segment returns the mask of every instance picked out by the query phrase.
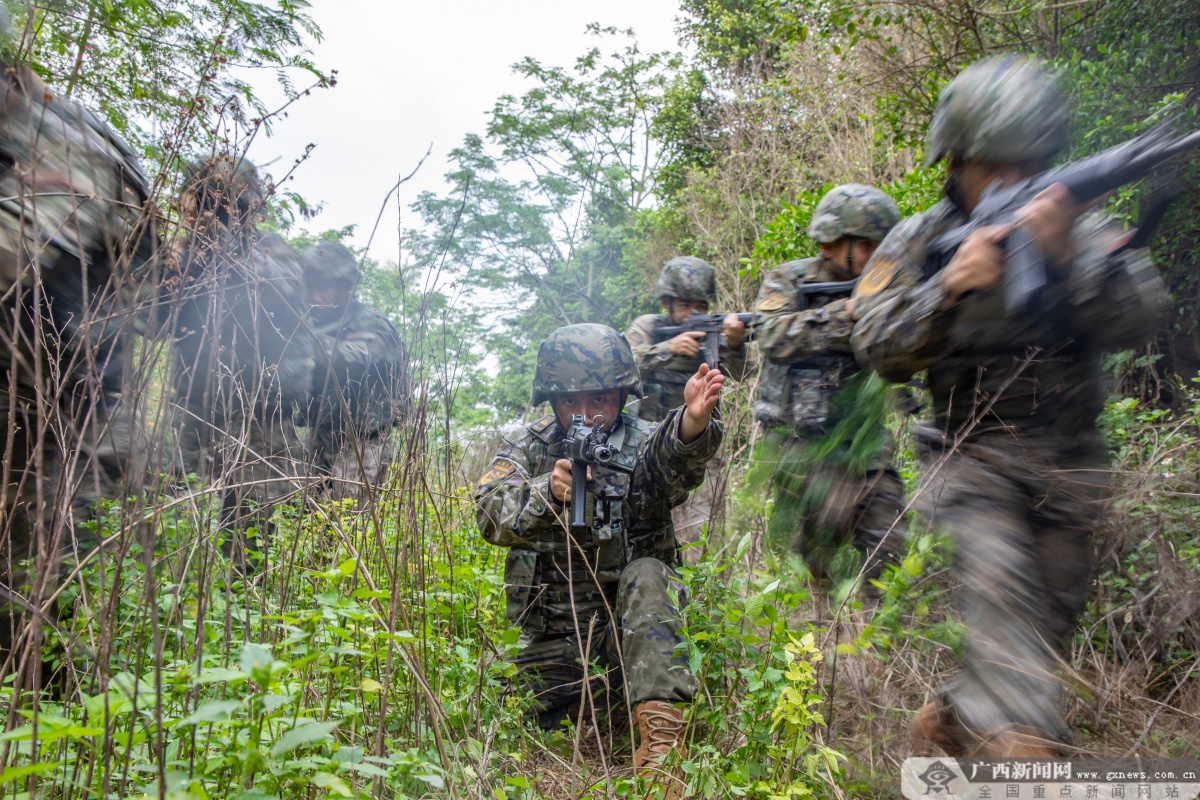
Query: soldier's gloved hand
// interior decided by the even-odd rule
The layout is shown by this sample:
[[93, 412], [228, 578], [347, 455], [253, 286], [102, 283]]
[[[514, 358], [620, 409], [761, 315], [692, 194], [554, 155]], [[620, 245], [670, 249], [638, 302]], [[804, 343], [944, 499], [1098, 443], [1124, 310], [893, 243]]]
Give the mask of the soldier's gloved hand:
[[1079, 216], [1088, 208], [1088, 204], [1078, 204], [1068, 190], [1062, 184], [1054, 184], [1041, 192], [1016, 212], [1017, 224], [1022, 225], [1038, 248], [1047, 266], [1062, 274], [1068, 271], [1076, 256], [1076, 246], [1072, 231]]
[[1012, 225], [995, 225], [981, 228], [968, 235], [950, 262], [941, 273], [941, 281], [947, 295], [941, 307], [946, 308], [955, 303], [969, 291], [990, 289], [998, 285], [1004, 273], [1004, 255], [1001, 243], [1011, 230]]
[[690, 357], [696, 355], [699, 351], [701, 342], [706, 334], [700, 331], [688, 331], [680, 334], [669, 340], [669, 350], [673, 355], [686, 356]]
[[680, 427], [680, 438], [684, 444], [689, 444], [699, 438], [707, 427], [713, 411], [718, 404], [721, 388], [726, 377], [717, 370], [711, 370], [707, 364], [701, 364], [698, 370], [689, 380], [684, 389], [685, 405]]
[[[570, 459], [557, 459], [551, 473], [549, 484], [551, 493], [555, 498], [564, 503], [569, 503], [572, 498], [572, 474], [573, 464]], [[587, 480], [592, 481], [592, 469], [587, 467]]]
[[723, 332], [726, 338], [727, 344], [731, 349], [737, 349], [741, 347], [746, 333], [746, 327], [736, 314], [727, 314], [723, 320]]

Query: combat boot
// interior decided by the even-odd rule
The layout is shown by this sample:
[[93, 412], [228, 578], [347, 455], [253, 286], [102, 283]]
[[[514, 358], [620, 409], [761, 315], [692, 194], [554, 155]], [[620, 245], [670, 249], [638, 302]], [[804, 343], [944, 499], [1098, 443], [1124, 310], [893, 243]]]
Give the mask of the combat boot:
[[[661, 800], [678, 800], [683, 796], [684, 784], [682, 771], [677, 765], [669, 771], [661, 766], [673, 752], [678, 752], [680, 759], [687, 757], [684, 740], [685, 725], [681, 711], [668, 703], [660, 701], [647, 701], [635, 706], [634, 715], [640, 743], [634, 754], [635, 773], [648, 779], [663, 792]], [[654, 797], [653, 788], [647, 798]]]
[[928, 703], [919, 710], [910, 724], [909, 732], [912, 755], [919, 757], [929, 757], [938, 755], [938, 750], [950, 757], [962, 757], [967, 755], [967, 747], [971, 737], [969, 733], [959, 721], [951, 708], [937, 699]]
[[1008, 758], [1053, 759], [1063, 755], [1057, 743], [1046, 738], [1037, 730], [1026, 726], [1014, 725], [1006, 729], [986, 737], [972, 755], [984, 758]]

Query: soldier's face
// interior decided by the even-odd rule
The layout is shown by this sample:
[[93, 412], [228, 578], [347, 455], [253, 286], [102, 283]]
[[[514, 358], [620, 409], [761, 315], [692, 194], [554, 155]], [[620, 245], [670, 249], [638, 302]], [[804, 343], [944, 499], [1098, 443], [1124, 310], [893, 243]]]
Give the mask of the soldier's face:
[[821, 249], [824, 256], [837, 271], [847, 278], [860, 276], [869, 260], [879, 245], [878, 241], [856, 237], [844, 237], [831, 243], [821, 243]]
[[615, 424], [621, 411], [623, 391], [618, 389], [613, 389], [597, 392], [568, 393], [556, 395], [552, 401], [552, 406], [557, 419], [564, 430], [569, 429], [574, 415], [583, 415], [587, 425], [592, 426], [596, 417], [603, 417], [606, 430], [610, 430]]
[[672, 325], [679, 325], [684, 323], [694, 314], [703, 314], [708, 312], [708, 302], [683, 300], [675, 298], [664, 298], [660, 301], [667, 312], [668, 319]]
[[345, 307], [349, 300], [352, 289], [343, 281], [317, 281], [308, 284], [310, 301], [315, 308], [327, 310], [337, 310]]

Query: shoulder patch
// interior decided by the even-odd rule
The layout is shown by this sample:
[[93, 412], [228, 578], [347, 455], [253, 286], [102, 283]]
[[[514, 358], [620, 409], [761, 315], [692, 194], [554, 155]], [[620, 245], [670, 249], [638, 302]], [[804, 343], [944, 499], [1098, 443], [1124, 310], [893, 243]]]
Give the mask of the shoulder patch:
[[479, 479], [478, 486], [487, 486], [501, 481], [516, 471], [516, 466], [512, 461], [502, 458], [496, 458]]
[[552, 443], [558, 431], [556, 418], [552, 415], [548, 415], [530, 425], [528, 429], [530, 433], [539, 440], [548, 444]]
[[866, 271], [862, 275], [855, 286], [853, 297], [866, 297], [874, 294], [886, 287], [890, 282], [897, 269], [897, 262], [887, 257], [879, 257], [871, 260]]
[[771, 287], [757, 305], [756, 310], [760, 312], [773, 312], [778, 311], [787, 307], [790, 301], [788, 295], [780, 289]]

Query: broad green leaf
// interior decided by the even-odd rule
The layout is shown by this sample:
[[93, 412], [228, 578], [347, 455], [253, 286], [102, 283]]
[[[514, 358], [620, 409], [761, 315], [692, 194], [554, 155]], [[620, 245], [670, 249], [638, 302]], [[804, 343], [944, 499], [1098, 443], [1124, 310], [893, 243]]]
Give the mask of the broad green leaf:
[[308, 743], [325, 740], [332, 740], [331, 733], [337, 726], [339, 722], [315, 722], [306, 724], [299, 724], [294, 728], [285, 733], [274, 745], [271, 750], [272, 757], [277, 757], [290, 752], [300, 746]]
[[332, 774], [323, 772], [319, 772], [312, 776], [310, 782], [315, 785], [325, 788], [332, 794], [336, 794], [343, 797], [353, 797], [354, 795], [350, 786], [341, 778]]
[[243, 708], [242, 702], [233, 700], [212, 701], [201, 706], [193, 713], [178, 721], [175, 725], [193, 725], [205, 723], [216, 723], [229, 721], [232, 714], [236, 711]]

